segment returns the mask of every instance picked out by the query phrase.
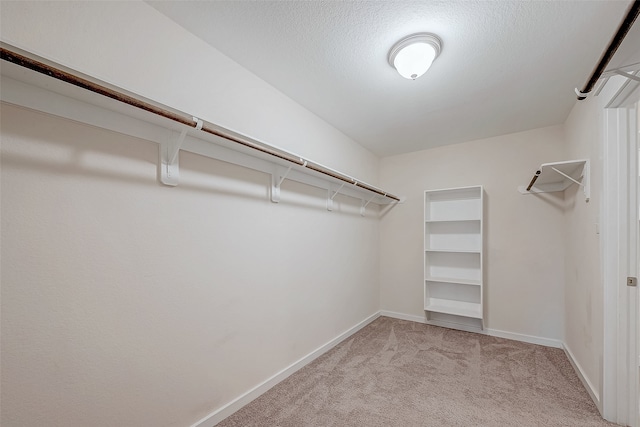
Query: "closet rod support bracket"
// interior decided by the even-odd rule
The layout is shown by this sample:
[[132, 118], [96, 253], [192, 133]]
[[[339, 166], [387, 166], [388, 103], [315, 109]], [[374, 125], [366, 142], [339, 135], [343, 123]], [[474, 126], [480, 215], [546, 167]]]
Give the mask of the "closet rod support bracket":
[[338, 189], [334, 193], [332, 190], [331, 185], [329, 185], [328, 191], [327, 206], [327, 210], [332, 212], [333, 208], [333, 201], [335, 197], [342, 189], [346, 183], [342, 183]]
[[584, 186], [584, 184], [561, 171], [554, 167], [551, 167], [551, 169], [555, 171], [555, 172], [568, 179], [579, 186]]
[[360, 210], [360, 215], [364, 217], [365, 215], [366, 210], [366, 206], [377, 196], [375, 195], [373, 195], [369, 200], [365, 202], [364, 198], [363, 200], [362, 198], [362, 202]]
[[[271, 192], [271, 201], [274, 203], [279, 203], [280, 199], [280, 194], [281, 194], [280, 190], [282, 182], [284, 181], [292, 169], [293, 165], [292, 165], [283, 173], [281, 173], [281, 167], [276, 166], [274, 173], [272, 173]], [[305, 163], [306, 166], [306, 160]]]
[[640, 77], [637, 76], [631, 73], [626, 72], [619, 70], [615, 70], [614, 73], [621, 76], [625, 77], [625, 78], [639, 82], [640, 82]]
[[166, 141], [160, 143], [159, 148], [160, 162], [159, 160], [160, 180], [163, 184], [170, 186], [176, 186], [179, 181], [179, 151], [184, 142], [187, 133], [187, 129], [183, 129], [179, 134], [175, 131], [170, 131]]

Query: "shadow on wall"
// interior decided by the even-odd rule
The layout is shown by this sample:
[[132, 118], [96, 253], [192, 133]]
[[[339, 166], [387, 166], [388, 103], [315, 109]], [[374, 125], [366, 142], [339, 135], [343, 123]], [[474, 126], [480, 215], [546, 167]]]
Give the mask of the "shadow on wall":
[[[533, 193], [529, 195], [523, 195], [520, 197], [535, 197], [537, 201], [546, 204], [554, 210], [560, 212], [564, 212], [567, 208], [568, 204], [575, 205], [575, 197], [571, 195], [571, 200], [567, 201], [563, 192], [555, 192], [553, 193]], [[490, 192], [485, 186], [483, 220], [484, 244], [483, 251], [488, 259], [490, 255], [490, 251], [494, 246], [491, 238], [495, 236], [491, 231], [489, 214], [491, 211], [491, 199]], [[483, 300], [484, 306], [484, 312], [486, 317], [485, 324], [485, 328], [491, 328], [491, 319], [489, 315], [491, 312], [491, 302], [492, 298], [488, 298], [491, 292], [491, 281], [492, 264], [485, 259], [483, 276], [484, 290]]]
[[[80, 179], [112, 181], [141, 186], [161, 187], [174, 194], [184, 191], [199, 192], [206, 194], [253, 200], [271, 205], [270, 196], [271, 176], [265, 173], [187, 152], [180, 152], [180, 165], [181, 181], [175, 189], [159, 183], [158, 145], [153, 142], [120, 134], [106, 130], [27, 110], [3, 105], [3, 110], [10, 114], [30, 114], [46, 117], [44, 126], [28, 126], [12, 125], [10, 120], [3, 120], [3, 139], [8, 142], [14, 139], [27, 140], [33, 144], [14, 150], [6, 143], [2, 152], [2, 167], [26, 169], [48, 174], [76, 176]], [[334, 198], [333, 212], [326, 211], [327, 190], [286, 180], [282, 184], [282, 194], [280, 204], [307, 209], [323, 209], [329, 214], [346, 214], [352, 216], [360, 216], [360, 200], [339, 194]], [[371, 203], [367, 208], [365, 216], [375, 218], [388, 212], [389, 206], [383, 209]], [[68, 131], [69, 126], [75, 127], [73, 134]]]
[[[553, 208], [555, 210], [563, 213], [567, 206], [565, 204], [565, 197], [563, 192], [555, 192], [553, 193], [533, 193], [529, 195], [522, 195], [525, 197], [534, 197]], [[575, 203], [572, 200], [571, 203]]]
[[571, 185], [565, 190], [561, 193], [552, 193], [555, 194], [559, 194], [563, 195], [564, 199], [564, 210], [572, 211], [575, 207], [577, 202], [585, 203], [582, 187], [577, 185]]

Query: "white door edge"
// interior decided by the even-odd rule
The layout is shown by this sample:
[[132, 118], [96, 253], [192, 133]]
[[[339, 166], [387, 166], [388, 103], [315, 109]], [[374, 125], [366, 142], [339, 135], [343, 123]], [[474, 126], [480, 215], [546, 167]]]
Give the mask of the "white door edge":
[[638, 423], [638, 303], [637, 288], [626, 287], [626, 277], [637, 274], [638, 261], [637, 252], [637, 176], [638, 172], [637, 139], [637, 113], [635, 107], [605, 109], [603, 161], [602, 239], [604, 299], [604, 343], [601, 411], [604, 418], [620, 424], [640, 427]]

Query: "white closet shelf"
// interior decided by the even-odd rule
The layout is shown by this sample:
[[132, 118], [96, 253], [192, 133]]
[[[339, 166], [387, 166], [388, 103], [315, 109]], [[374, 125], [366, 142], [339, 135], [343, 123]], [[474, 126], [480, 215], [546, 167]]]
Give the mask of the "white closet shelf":
[[528, 186], [519, 186], [518, 191], [522, 194], [532, 194], [564, 191], [571, 185], [576, 184], [583, 187], [586, 202], [588, 202], [590, 197], [590, 166], [588, 158], [581, 160], [575, 160], [542, 164], [532, 178]]
[[425, 278], [425, 282], [434, 282], [447, 283], [464, 285], [475, 286], [481, 286], [482, 284], [481, 280], [469, 279], [452, 278], [440, 277], [435, 277], [429, 276]]
[[433, 298], [429, 298], [425, 307], [426, 311], [462, 316], [473, 318], [482, 319], [482, 309], [481, 304], [453, 300], [449, 299]]
[[159, 147], [159, 177], [162, 184], [175, 187], [179, 181], [179, 151], [186, 151], [266, 173], [271, 175], [271, 202], [280, 202], [280, 185], [286, 179], [325, 189], [327, 193], [327, 209], [332, 210], [334, 197], [339, 194], [361, 200], [360, 214], [364, 215], [367, 204], [389, 205], [401, 203], [404, 199], [343, 173], [274, 146], [151, 100], [146, 99], [122, 89], [47, 60], [4, 43], [0, 43], [2, 88], [0, 99], [4, 102], [58, 116], [158, 143]]
[[424, 200], [424, 306], [428, 323], [455, 328], [484, 329], [483, 314], [483, 209], [484, 192], [482, 186], [471, 186], [437, 190], [426, 190]]
[[429, 249], [425, 249], [425, 252], [429, 252], [448, 253], [466, 253], [475, 254], [479, 254], [482, 252], [479, 250], [475, 250], [455, 249], [437, 249], [427, 248]]
[[478, 218], [468, 218], [470, 219], [465, 219], [445, 220], [426, 220], [425, 223], [454, 223], [473, 222], [479, 222], [482, 220]]

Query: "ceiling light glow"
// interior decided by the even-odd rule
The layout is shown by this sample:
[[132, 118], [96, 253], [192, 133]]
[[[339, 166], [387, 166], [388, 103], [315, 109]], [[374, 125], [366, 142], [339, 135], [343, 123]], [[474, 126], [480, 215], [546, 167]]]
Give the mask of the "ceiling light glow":
[[395, 68], [402, 77], [414, 80], [424, 74], [430, 67], [432, 63], [439, 54], [441, 50], [442, 42], [437, 36], [429, 33], [419, 33], [407, 37], [401, 40], [393, 46], [389, 53], [388, 61], [391, 66]]

